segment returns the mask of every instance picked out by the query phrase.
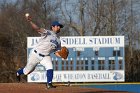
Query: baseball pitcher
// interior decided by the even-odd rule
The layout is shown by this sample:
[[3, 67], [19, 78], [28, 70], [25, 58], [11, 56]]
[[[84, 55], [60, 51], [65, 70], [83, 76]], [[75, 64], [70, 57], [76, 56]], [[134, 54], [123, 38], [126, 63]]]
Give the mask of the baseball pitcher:
[[52, 85], [53, 73], [53, 67], [51, 58], [50, 54], [53, 53], [57, 56], [65, 59], [67, 58], [68, 54], [69, 53], [67, 48], [65, 47], [61, 47], [61, 43], [58, 35], [56, 34], [59, 33], [61, 28], [63, 28], [63, 25], [61, 24], [57, 21], [52, 22], [51, 26], [51, 30], [47, 30], [43, 28], [39, 28], [32, 20], [31, 16], [28, 14], [25, 15], [25, 16], [28, 22], [30, 23], [31, 27], [41, 35], [41, 38], [38, 43], [30, 52], [27, 64], [26, 65], [24, 68], [20, 68], [17, 72], [16, 74], [18, 82], [20, 82], [20, 75], [25, 74], [23, 75], [27, 75], [32, 72], [35, 68], [37, 64], [39, 64], [43, 65], [46, 69], [47, 83], [46, 85], [49, 90], [49, 88], [53, 88], [57, 87]]

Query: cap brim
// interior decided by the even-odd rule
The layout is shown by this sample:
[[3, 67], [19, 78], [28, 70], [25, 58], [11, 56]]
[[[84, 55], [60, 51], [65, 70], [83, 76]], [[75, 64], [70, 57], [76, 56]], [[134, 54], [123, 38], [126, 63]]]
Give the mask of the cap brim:
[[59, 25], [61, 29], [62, 28], [65, 27], [61, 24]]

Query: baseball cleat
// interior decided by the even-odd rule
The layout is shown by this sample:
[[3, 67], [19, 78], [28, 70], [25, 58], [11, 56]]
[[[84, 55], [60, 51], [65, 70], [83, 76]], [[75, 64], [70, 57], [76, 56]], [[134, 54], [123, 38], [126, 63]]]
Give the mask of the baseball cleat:
[[46, 83], [47, 89], [53, 88], [56, 88], [56, 86], [53, 86], [52, 83], [48, 83], [47, 85]]
[[16, 75], [17, 82], [20, 82], [20, 75], [17, 75], [17, 72]]

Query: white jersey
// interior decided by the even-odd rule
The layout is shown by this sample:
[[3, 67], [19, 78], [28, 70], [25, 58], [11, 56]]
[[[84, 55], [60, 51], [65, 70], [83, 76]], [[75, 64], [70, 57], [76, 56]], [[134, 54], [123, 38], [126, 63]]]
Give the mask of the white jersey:
[[39, 53], [45, 55], [50, 55], [51, 53], [61, 49], [61, 43], [59, 38], [56, 34], [55, 32], [49, 30], [45, 30], [45, 31], [41, 33], [40, 31], [41, 37], [37, 45], [35, 46], [34, 50], [35, 50]]

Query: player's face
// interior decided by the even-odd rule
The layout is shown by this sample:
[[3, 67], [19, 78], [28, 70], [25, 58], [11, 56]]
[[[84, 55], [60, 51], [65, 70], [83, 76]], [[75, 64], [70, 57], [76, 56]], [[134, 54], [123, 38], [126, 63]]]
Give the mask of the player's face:
[[60, 26], [52, 26], [52, 30], [56, 32], [57, 33], [61, 32], [60, 31]]

